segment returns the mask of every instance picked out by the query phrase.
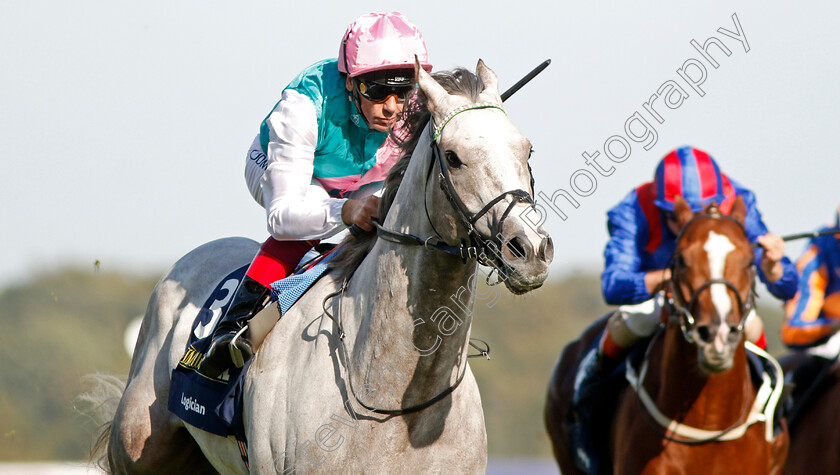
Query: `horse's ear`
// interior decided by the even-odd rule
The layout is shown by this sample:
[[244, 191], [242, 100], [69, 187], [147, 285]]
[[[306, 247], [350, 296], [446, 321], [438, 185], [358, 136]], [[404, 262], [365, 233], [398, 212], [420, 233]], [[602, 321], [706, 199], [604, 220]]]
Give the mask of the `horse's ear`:
[[673, 211], [675, 218], [677, 224], [680, 229], [693, 218], [694, 214], [689, 205], [682, 196], [679, 195], [675, 197], [674, 203], [674, 207]]
[[490, 95], [500, 103], [502, 102], [498, 89], [498, 79], [496, 74], [490, 68], [486, 66], [483, 60], [479, 59], [476, 68], [476, 74], [482, 81], [485, 87], [482, 92]]
[[747, 211], [746, 206], [741, 196], [739, 195], [734, 202], [731, 209], [729, 215], [743, 225], [744, 225]]
[[420, 88], [427, 99], [426, 105], [430, 112], [434, 113], [442, 108], [448, 94], [445, 89], [432, 78], [430, 74], [425, 71], [420, 65], [419, 61], [415, 54], [415, 75]]

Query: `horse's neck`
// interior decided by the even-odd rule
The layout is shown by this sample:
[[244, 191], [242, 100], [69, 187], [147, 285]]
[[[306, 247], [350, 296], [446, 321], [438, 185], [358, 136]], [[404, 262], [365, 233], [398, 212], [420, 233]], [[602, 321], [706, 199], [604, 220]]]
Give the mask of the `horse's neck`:
[[[397, 244], [380, 239], [354, 275], [347, 293], [353, 296], [353, 313], [343, 312], [343, 318], [355, 320], [351, 327], [358, 332], [350, 336], [352, 343], [351, 367], [358, 382], [379, 379], [398, 399], [388, 398], [388, 405], [406, 406], [423, 402], [454, 383], [466, 364], [467, 345], [474, 299], [470, 277], [477, 269], [474, 261], [464, 264], [458, 258], [422, 247]], [[424, 199], [429, 157], [413, 157], [384, 225], [386, 228], [423, 237], [434, 236], [435, 231], [429, 222]], [[432, 203], [428, 213], [451, 211], [448, 204]]]
[[648, 374], [659, 375], [658, 380], [651, 378], [651, 394], [654, 394], [657, 405], [663, 413], [669, 417], [697, 427], [718, 429], [736, 423], [750, 407], [755, 397], [744, 346], [739, 344], [731, 368], [718, 374], [708, 375], [700, 369], [698, 360], [696, 347], [688, 343], [678, 327], [672, 326], [667, 329], [660, 346], [651, 357], [651, 367]]

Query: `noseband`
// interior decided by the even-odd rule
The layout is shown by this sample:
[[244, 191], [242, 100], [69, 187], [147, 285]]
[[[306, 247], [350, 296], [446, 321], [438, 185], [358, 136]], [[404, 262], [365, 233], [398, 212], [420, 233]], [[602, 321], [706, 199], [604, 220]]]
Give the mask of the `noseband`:
[[[430, 165], [429, 176], [436, 165], [441, 188], [446, 198], [456, 211], [460, 221], [467, 231], [470, 241], [463, 240], [456, 246], [448, 244], [436, 230], [437, 238], [431, 237], [423, 239], [413, 235], [385, 229], [379, 222], [375, 222], [378, 236], [388, 241], [408, 245], [421, 245], [427, 248], [443, 252], [459, 257], [464, 263], [469, 259], [475, 259], [484, 265], [493, 265], [488, 256], [497, 255], [504, 264], [500, 250], [504, 244], [502, 230], [504, 221], [518, 203], [525, 203], [533, 207], [534, 201], [530, 193], [520, 189], [507, 191], [495, 197], [476, 213], [470, 211], [458, 194], [452, 182], [448, 167], [445, 163], [437, 141], [446, 125], [454, 116], [466, 111], [478, 109], [493, 108], [505, 111], [500, 105], [485, 102], [468, 104], [457, 108], [448, 114], [434, 130], [429, 128], [431, 139], [430, 145], [434, 159]], [[509, 196], [511, 200], [498, 222], [491, 226], [492, 237], [482, 236], [475, 227], [476, 222], [487, 213], [498, 203]], [[534, 181], [529, 164], [528, 168], [532, 190]]]
[[[751, 279], [751, 285], [748, 297], [742, 301], [739, 289], [725, 278], [718, 278], [710, 279], [705, 282], [692, 293], [690, 300], [686, 301], [681, 289], [679, 278], [680, 272], [684, 267], [682, 257], [676, 250], [669, 266], [671, 273], [670, 287], [669, 292], [670, 296], [667, 301], [671, 318], [677, 320], [681, 328], [683, 335], [688, 342], [692, 344], [696, 343], [690, 334], [696, 325], [696, 320], [691, 312], [695, 306], [701, 294], [715, 284], [723, 284], [737, 296], [740, 319], [737, 326], [732, 327], [733, 332], [741, 333], [744, 328], [746, 317], [754, 307], [755, 291], [755, 271], [754, 266], [750, 265]], [[677, 239], [677, 249], [686, 231], [694, 221], [705, 218], [721, 220], [726, 219], [736, 223], [746, 237], [746, 231], [742, 223], [728, 215], [723, 214], [716, 208], [712, 208], [708, 213], [696, 215], [684, 225]], [[725, 322], [726, 316], [721, 316]]]

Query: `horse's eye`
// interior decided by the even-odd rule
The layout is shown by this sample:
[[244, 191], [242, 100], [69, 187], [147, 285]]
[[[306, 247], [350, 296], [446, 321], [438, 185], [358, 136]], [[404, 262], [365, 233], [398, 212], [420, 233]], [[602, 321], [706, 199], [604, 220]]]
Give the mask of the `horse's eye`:
[[448, 163], [451, 168], [459, 168], [463, 165], [456, 153], [450, 150], [451, 151], [446, 151], [444, 155]]

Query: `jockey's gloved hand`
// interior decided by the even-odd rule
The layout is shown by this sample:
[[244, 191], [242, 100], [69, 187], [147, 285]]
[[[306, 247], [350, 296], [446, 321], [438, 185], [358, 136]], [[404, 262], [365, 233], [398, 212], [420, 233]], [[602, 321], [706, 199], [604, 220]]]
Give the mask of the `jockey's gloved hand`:
[[781, 261], [784, 256], [785, 248], [785, 242], [780, 236], [769, 233], [757, 238], [758, 243], [764, 250], [760, 265], [769, 282], [774, 282], [780, 279], [784, 273], [784, 269]]
[[667, 268], [665, 269], [649, 271], [645, 274], [644, 282], [649, 294], [653, 295], [664, 289], [667, 283], [671, 278], [671, 270]]
[[350, 227], [354, 225], [360, 228], [364, 231], [371, 231], [375, 228], [370, 218], [377, 216], [379, 205], [379, 197], [373, 195], [363, 199], [348, 199], [342, 207], [342, 219], [344, 223]]

